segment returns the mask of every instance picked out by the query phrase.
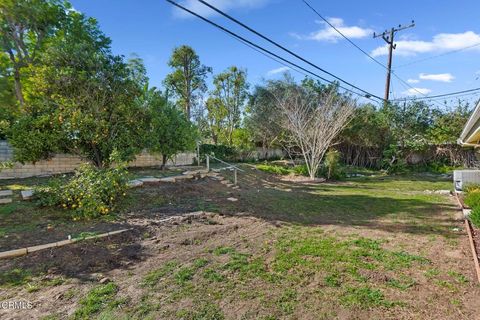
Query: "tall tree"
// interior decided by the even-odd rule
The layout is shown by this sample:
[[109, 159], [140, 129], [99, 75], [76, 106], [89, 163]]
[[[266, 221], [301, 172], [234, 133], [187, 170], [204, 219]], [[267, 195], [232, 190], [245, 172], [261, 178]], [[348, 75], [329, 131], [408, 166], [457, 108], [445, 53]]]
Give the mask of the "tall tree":
[[427, 133], [430, 143], [439, 144], [456, 144], [457, 140], [460, 136], [463, 128], [467, 122], [472, 111], [472, 106], [467, 102], [458, 99], [457, 104], [443, 110], [433, 110], [433, 125], [429, 128]]
[[331, 144], [348, 122], [354, 110], [354, 103], [350, 98], [341, 96], [334, 90], [325, 90], [321, 92], [293, 84], [291, 84], [282, 92], [275, 94], [278, 107], [283, 116], [282, 126], [287, 130], [296, 146], [300, 149], [308, 170], [310, 178], [314, 179], [317, 173], [324, 155]]
[[234, 129], [240, 125], [241, 121], [241, 117], [248, 94], [248, 90], [249, 86], [246, 79], [246, 71], [233, 66], [226, 70], [226, 71], [215, 76], [213, 82], [215, 87], [211, 95], [218, 101], [217, 106], [224, 109], [226, 113], [226, 118], [225, 122], [226, 128], [226, 135], [227, 143], [231, 146], [233, 142], [232, 137]]
[[199, 57], [191, 47], [184, 45], [174, 49], [174, 50], [168, 64], [173, 69], [172, 73], [168, 74], [164, 82], [168, 90], [172, 91], [176, 98], [179, 106], [185, 113], [188, 120], [191, 116], [191, 111], [196, 103], [197, 104], [202, 93], [206, 92], [207, 88], [205, 80], [207, 76], [211, 71], [211, 68], [201, 64]]
[[218, 145], [219, 140], [223, 138], [225, 122], [226, 117], [228, 112], [224, 105], [219, 98], [215, 97], [209, 97], [206, 102], [207, 116], [207, 121], [209, 130], [209, 134], [215, 145]]
[[179, 152], [193, 149], [195, 145], [195, 140], [196, 134], [195, 129], [190, 121], [186, 119], [182, 112], [172, 104], [168, 103], [164, 96], [155, 88], [151, 88], [144, 97], [143, 106], [147, 107], [149, 115], [148, 127], [146, 137], [148, 150], [153, 153], [158, 153], [162, 155], [162, 169], [164, 169], [167, 161]]
[[0, 53], [0, 139], [5, 139], [6, 133], [8, 129], [19, 111], [17, 102], [15, 96], [14, 84], [12, 75], [13, 71], [7, 55], [1, 52]]
[[130, 160], [143, 148], [145, 111], [134, 102], [141, 93], [141, 85], [134, 81], [130, 70], [122, 57], [113, 55], [110, 49], [110, 41], [100, 30], [95, 20], [87, 18], [80, 13], [71, 11], [68, 15], [68, 22], [57, 37], [50, 39], [51, 43], [41, 57], [39, 62], [29, 67], [28, 76], [24, 80], [25, 111], [12, 128], [9, 140], [15, 150], [15, 157], [20, 161], [34, 161], [49, 157], [52, 152], [62, 151], [80, 155], [89, 159], [98, 167], [109, 166], [112, 153], [118, 153], [120, 160]]
[[402, 149], [409, 148], [416, 149], [421, 148], [428, 144], [427, 135], [428, 130], [433, 123], [432, 109], [427, 103], [420, 101], [414, 101], [398, 104], [388, 104], [383, 107], [382, 112], [386, 113], [395, 143], [399, 145]]
[[131, 79], [138, 84], [143, 87], [147, 87], [148, 89], [148, 78], [146, 74], [146, 70], [143, 59], [135, 53], [132, 53], [128, 59], [127, 62], [127, 67], [129, 70], [131, 75]]
[[281, 92], [284, 88], [284, 80], [271, 80], [266, 83], [266, 85], [257, 85], [254, 89], [247, 106], [246, 111], [248, 115], [245, 119], [245, 126], [251, 133], [255, 141], [261, 143], [265, 153], [275, 143], [279, 144], [284, 130], [280, 124], [281, 113], [276, 104], [275, 95]]
[[30, 65], [37, 62], [44, 47], [52, 37], [62, 30], [62, 26], [71, 7], [70, 3], [57, 0], [2, 0], [0, 3], [0, 47], [1, 51], [7, 54], [13, 67], [13, 75], [16, 95], [21, 107], [25, 104], [21, 81], [23, 70]]

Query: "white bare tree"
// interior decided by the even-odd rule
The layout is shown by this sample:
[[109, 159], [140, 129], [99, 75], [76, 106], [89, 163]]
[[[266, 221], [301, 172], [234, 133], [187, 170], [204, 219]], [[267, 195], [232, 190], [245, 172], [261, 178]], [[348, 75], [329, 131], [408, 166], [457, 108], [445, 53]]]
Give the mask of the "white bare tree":
[[304, 159], [311, 179], [313, 180], [321, 164], [323, 157], [335, 138], [348, 123], [353, 113], [356, 102], [348, 97], [341, 96], [334, 90], [327, 90], [320, 92], [309, 90], [297, 85], [292, 85], [287, 87], [281, 92], [275, 92], [274, 95], [279, 109], [283, 115], [282, 126], [290, 133], [292, 141], [299, 148]]

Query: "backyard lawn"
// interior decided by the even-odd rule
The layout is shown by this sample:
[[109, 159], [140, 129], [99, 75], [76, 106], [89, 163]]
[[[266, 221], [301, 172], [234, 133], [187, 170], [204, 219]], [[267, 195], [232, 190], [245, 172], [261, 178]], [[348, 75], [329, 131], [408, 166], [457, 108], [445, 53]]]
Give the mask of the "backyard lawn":
[[[51, 319], [450, 319], [477, 319], [480, 287], [475, 281], [474, 269], [461, 215], [453, 198], [445, 191], [452, 188], [451, 180], [440, 175], [420, 174], [389, 176], [379, 174], [357, 177], [338, 182], [298, 182], [256, 170], [251, 165], [242, 165], [247, 174], [239, 174], [240, 189], [232, 189], [211, 178], [170, 184], [166, 183], [131, 189], [123, 200], [119, 212], [108, 220], [71, 222], [63, 210], [38, 208], [33, 202], [18, 202], [0, 207], [0, 247], [13, 243], [15, 247], [87, 232], [133, 228], [129, 232], [109, 238], [84, 241], [65, 247], [37, 252], [17, 259], [0, 261], [0, 287], [5, 300], [25, 299], [34, 303], [32, 311], [0, 310], [0, 319], [31, 318]], [[43, 183], [41, 179], [1, 182], [3, 188], [20, 188], [24, 185]], [[170, 223], [165, 218], [200, 211], [207, 213]], [[132, 173], [137, 176], [175, 174], [151, 171]]]

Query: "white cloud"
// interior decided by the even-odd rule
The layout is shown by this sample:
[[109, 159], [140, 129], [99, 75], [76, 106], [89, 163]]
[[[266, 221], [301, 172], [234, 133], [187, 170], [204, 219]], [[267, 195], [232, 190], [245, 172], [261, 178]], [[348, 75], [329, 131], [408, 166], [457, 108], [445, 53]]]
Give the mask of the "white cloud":
[[[266, 4], [270, 0], [209, 0], [208, 3], [217, 8], [223, 11], [228, 11], [234, 9], [247, 8], [247, 9], [260, 7]], [[180, 2], [180, 4], [190, 10], [202, 16], [207, 17], [218, 15], [217, 13], [203, 4], [195, 0], [184, 0]], [[174, 16], [182, 18], [192, 17], [192, 15], [178, 8], [174, 8]]]
[[292, 68], [284, 66], [286, 67], [281, 67], [271, 70], [267, 72], [267, 75], [271, 76], [277, 74], [286, 72], [290, 70], [292, 70], [290, 69]]
[[421, 80], [427, 80], [443, 82], [451, 82], [451, 81], [456, 78], [451, 74], [449, 73], [435, 74], [428, 74], [422, 73], [418, 75]]
[[[299, 39], [310, 40], [336, 42], [343, 37], [335, 30], [335, 29], [329, 26], [326, 22], [322, 21], [316, 21], [324, 27], [322, 29], [312, 32], [307, 35], [300, 35], [292, 33], [292, 35]], [[339, 18], [332, 17], [327, 19], [332, 25], [347, 37], [353, 39], [364, 38], [372, 34], [373, 30], [367, 28], [363, 28], [358, 26], [346, 26], [343, 19]]]
[[426, 95], [433, 91], [432, 90], [425, 88], [411, 88], [406, 91], [403, 92], [404, 95], [410, 96], [425, 95]]
[[[467, 31], [463, 33], [443, 33], [435, 35], [431, 41], [411, 40], [401, 40], [396, 42], [396, 47], [395, 54], [405, 56], [412, 56], [420, 53], [435, 52], [441, 52], [461, 49], [480, 43], [480, 35], [472, 31]], [[375, 57], [389, 54], [388, 53], [388, 46], [384, 45], [376, 48], [370, 54]], [[477, 45], [476, 50], [480, 49]]]
[[409, 83], [416, 84], [414, 83], [418, 83], [421, 81], [417, 79], [408, 79], [407, 82]]

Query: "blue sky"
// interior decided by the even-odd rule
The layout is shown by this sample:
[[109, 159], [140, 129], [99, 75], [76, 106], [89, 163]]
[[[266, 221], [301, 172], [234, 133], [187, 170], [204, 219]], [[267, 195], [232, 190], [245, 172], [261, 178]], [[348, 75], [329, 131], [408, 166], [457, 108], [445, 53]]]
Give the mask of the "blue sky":
[[[416, 26], [398, 33], [393, 65], [397, 75], [425, 94], [434, 95], [480, 87], [480, 45], [466, 50], [403, 66], [416, 61], [480, 43], [480, 26], [478, 22], [480, 2], [472, 0], [464, 1], [431, 0], [411, 1], [330, 1], [309, 0], [310, 4], [361, 47], [386, 65], [386, 57], [383, 39], [372, 39], [372, 31], [380, 32], [395, 25], [408, 23], [414, 18]], [[165, 0], [99, 0], [93, 1], [71, 0], [74, 8], [98, 20], [103, 31], [112, 39], [113, 52], [127, 56], [134, 52], [144, 59], [152, 85], [160, 86], [169, 69], [166, 63], [174, 47], [184, 44], [190, 45], [196, 50], [204, 64], [212, 67], [215, 74], [234, 64], [247, 69], [249, 83], [254, 84], [266, 79], [281, 76], [282, 66], [240, 43], [229, 36], [194, 17], [187, 16], [177, 11]], [[209, 0], [209, 2], [327, 70], [372, 93], [383, 97], [386, 70], [376, 64], [326, 26], [301, 0]], [[272, 49], [267, 43], [210, 11], [196, 0], [176, 0], [192, 9], [268, 48]], [[392, 78], [392, 98], [399, 98], [418, 93]], [[291, 71], [300, 79], [304, 76]]]

